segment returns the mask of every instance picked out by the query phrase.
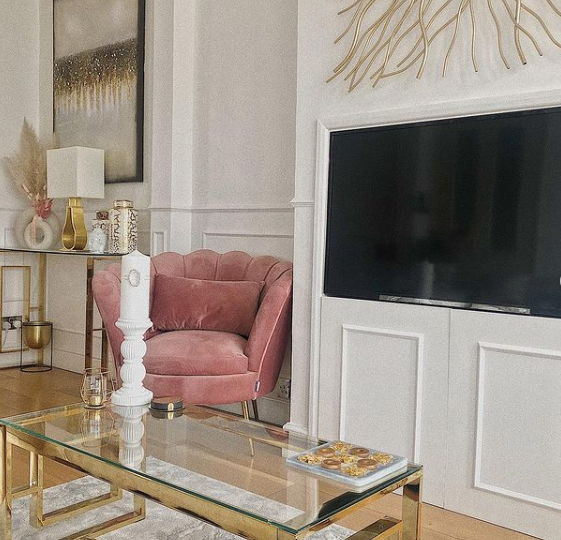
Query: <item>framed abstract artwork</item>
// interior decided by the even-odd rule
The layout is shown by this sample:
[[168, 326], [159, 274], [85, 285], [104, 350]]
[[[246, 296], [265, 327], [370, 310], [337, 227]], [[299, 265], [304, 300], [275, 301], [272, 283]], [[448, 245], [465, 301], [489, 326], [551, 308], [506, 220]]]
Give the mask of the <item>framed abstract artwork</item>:
[[144, 45], [145, 0], [53, 0], [54, 50], [53, 86], [54, 90], [54, 127], [60, 147], [83, 146], [104, 149], [106, 153], [106, 183], [143, 182]]

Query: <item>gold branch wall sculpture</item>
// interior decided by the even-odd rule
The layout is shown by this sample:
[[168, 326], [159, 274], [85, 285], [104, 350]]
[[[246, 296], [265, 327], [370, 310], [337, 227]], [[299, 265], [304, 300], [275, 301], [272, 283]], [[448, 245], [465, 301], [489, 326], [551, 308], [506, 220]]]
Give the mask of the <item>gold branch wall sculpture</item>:
[[475, 72], [479, 71], [477, 47], [481, 22], [488, 23], [493, 27], [495, 36], [493, 41], [502, 62], [507, 69], [511, 67], [506, 50], [507, 45], [513, 46], [516, 56], [523, 65], [527, 63], [526, 48], [531, 46], [542, 57], [543, 53], [538, 38], [548, 40], [561, 49], [561, 36], [557, 39], [551, 23], [561, 24], [561, 8], [556, 3], [560, 0], [539, 0], [540, 7], [539, 12], [531, 7], [526, 0], [349, 0], [350, 4], [340, 10], [337, 15], [348, 18], [348, 24], [334, 42], [350, 41], [350, 45], [344, 58], [335, 68], [328, 82], [342, 76], [346, 82], [350, 92], [366, 80], [375, 88], [383, 79], [399, 75], [409, 70], [416, 70], [416, 78], [421, 78], [432, 55], [435, 41], [443, 46], [444, 56], [441, 60], [442, 76], [445, 76], [453, 55], [463, 34], [469, 31], [471, 63]]

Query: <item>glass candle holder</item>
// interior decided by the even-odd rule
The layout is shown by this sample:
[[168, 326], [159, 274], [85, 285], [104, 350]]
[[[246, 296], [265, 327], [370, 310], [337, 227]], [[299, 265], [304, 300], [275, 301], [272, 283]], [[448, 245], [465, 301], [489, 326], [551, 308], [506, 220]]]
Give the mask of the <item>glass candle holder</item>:
[[107, 445], [115, 433], [115, 418], [106, 410], [98, 410], [86, 410], [83, 415], [80, 426], [82, 438], [82, 445], [86, 448], [100, 448]]
[[81, 396], [86, 408], [95, 409], [103, 408], [111, 396], [114, 391], [113, 382], [107, 369], [99, 368], [88, 368], [84, 370], [81, 389]]

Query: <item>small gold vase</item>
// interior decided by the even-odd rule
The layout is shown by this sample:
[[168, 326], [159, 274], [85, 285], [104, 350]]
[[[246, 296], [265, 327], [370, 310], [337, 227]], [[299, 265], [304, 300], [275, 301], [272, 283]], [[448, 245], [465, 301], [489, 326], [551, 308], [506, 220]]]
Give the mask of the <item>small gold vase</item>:
[[50, 343], [52, 336], [52, 323], [47, 321], [33, 321], [29, 322], [24, 322], [22, 325], [23, 339], [26, 346], [32, 349], [39, 350], [45, 348]]

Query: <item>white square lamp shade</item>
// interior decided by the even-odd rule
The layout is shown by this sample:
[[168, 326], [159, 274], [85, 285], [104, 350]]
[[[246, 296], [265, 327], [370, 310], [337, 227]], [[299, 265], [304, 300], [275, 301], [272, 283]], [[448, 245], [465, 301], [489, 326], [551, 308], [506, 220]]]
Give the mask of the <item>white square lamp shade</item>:
[[87, 235], [81, 198], [91, 198], [100, 199], [104, 198], [104, 150], [82, 147], [71, 147], [47, 151], [47, 196], [52, 199], [59, 198], [68, 198], [68, 205], [66, 209], [66, 218], [62, 236], [63, 248], [67, 250], [83, 250], [87, 243]]
[[52, 198], [104, 198], [104, 150], [81, 147], [71, 147], [47, 151], [47, 174], [48, 178], [47, 189], [47, 197]]

